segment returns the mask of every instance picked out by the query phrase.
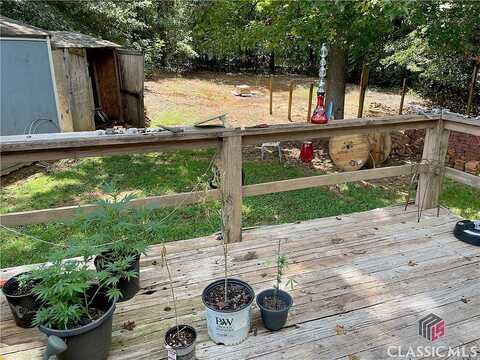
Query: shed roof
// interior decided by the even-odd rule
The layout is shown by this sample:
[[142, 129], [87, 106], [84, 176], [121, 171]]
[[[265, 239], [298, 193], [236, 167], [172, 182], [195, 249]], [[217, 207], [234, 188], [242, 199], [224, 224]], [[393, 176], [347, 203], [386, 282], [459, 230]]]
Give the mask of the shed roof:
[[46, 38], [50, 35], [48, 31], [26, 24], [0, 15], [0, 37], [8, 37], [31, 38]]
[[52, 46], [55, 48], [118, 48], [122, 46], [106, 40], [96, 38], [91, 36], [75, 32], [65, 31], [51, 31], [52, 39]]

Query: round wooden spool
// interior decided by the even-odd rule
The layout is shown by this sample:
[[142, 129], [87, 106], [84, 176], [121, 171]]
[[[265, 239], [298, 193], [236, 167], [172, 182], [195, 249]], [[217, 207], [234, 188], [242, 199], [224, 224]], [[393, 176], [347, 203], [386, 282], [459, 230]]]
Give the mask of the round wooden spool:
[[366, 135], [347, 135], [345, 136], [337, 136], [330, 138], [329, 145], [329, 153], [332, 160], [339, 169], [345, 171], [351, 171], [358, 170], [364, 166], [368, 159], [369, 155], [369, 143]]
[[373, 168], [384, 162], [389, 156], [391, 152], [392, 146], [391, 136], [390, 133], [372, 133], [368, 135], [368, 139], [370, 147], [370, 153], [369, 157], [367, 161], [367, 167]]

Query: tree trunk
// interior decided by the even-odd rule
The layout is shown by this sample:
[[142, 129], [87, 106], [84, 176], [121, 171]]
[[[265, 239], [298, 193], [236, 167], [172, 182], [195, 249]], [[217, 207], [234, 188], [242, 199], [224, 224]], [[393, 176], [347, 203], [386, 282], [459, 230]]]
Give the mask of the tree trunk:
[[333, 100], [334, 106], [334, 119], [344, 119], [344, 113], [345, 92], [346, 84], [346, 59], [347, 55], [345, 50], [332, 43], [332, 45], [329, 50], [328, 59], [327, 76], [326, 99], [326, 104]]
[[275, 55], [273, 49], [270, 54], [269, 65], [271, 75], [275, 73]]

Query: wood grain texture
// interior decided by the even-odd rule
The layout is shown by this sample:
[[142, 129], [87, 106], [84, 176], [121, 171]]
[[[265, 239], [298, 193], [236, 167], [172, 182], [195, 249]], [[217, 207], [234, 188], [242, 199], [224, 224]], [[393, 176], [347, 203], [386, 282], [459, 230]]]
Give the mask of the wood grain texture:
[[242, 139], [239, 135], [234, 137], [228, 137], [223, 139], [223, 144], [221, 154], [221, 172], [222, 180], [221, 189], [222, 193], [221, 197], [222, 203], [222, 216], [224, 220], [223, 229], [225, 239], [228, 243], [235, 242], [240, 242], [242, 239], [242, 153]]
[[69, 79], [66, 72], [66, 67], [64, 55], [65, 49], [58, 49], [52, 51], [52, 56], [54, 68], [57, 93], [59, 101], [60, 117], [60, 127], [62, 130], [62, 132], [69, 132], [74, 131], [72, 116], [70, 106], [70, 92]]
[[399, 108], [399, 115], [402, 115], [403, 112], [404, 100], [406, 93], [407, 88], [406, 86], [406, 82], [407, 80], [405, 76], [403, 79], [402, 85], [401, 96]]
[[480, 189], [480, 176], [467, 173], [453, 168], [447, 167], [445, 170], [445, 176], [460, 183]]
[[243, 186], [243, 196], [254, 196], [278, 192], [296, 190], [314, 187], [331, 185], [358, 181], [375, 179], [398, 176], [411, 175], [414, 169], [414, 165], [404, 165], [381, 168], [346, 172], [293, 179]]
[[311, 118], [312, 110], [312, 100], [313, 92], [315, 84], [313, 81], [310, 85], [309, 91], [309, 95], [307, 111], [307, 115], [306, 122], [309, 123]]
[[288, 115], [287, 117], [289, 121], [292, 121], [291, 115], [293, 96], [293, 91], [294, 85], [293, 81], [290, 81], [288, 86], [289, 90], [288, 105]]
[[269, 114], [272, 115], [273, 113], [273, 79], [272, 75], [270, 75], [269, 80]]
[[[86, 204], [75, 206], [69, 206], [54, 208], [29, 211], [18, 212], [0, 215], [0, 224], [7, 226], [17, 226], [44, 223], [55, 221], [64, 221], [73, 219], [79, 212], [89, 213], [98, 210], [99, 206], [95, 204]], [[140, 207], [145, 207], [158, 208], [180, 206], [192, 204], [204, 201], [216, 200], [220, 198], [220, 194], [218, 190], [203, 191], [182, 193], [168, 195], [154, 196], [132, 200], [130, 204], [133, 208]]]
[[337, 136], [330, 138], [329, 145], [329, 154], [336, 167], [344, 171], [351, 171], [358, 170], [364, 166], [369, 158], [370, 150], [370, 144], [367, 135], [351, 135], [347, 136]]
[[392, 142], [390, 133], [373, 133], [367, 135], [370, 151], [369, 157], [367, 161], [367, 166], [373, 168], [374, 168], [381, 164], [387, 160], [391, 152], [392, 146]]
[[133, 50], [131, 51], [123, 49], [121, 50], [116, 50], [119, 77], [120, 81], [120, 88], [123, 110], [124, 121], [133, 126], [141, 128], [145, 126], [144, 103], [144, 57], [143, 53]]
[[416, 196], [416, 205], [425, 209], [433, 208], [438, 205], [444, 171], [445, 159], [447, 151], [450, 131], [444, 129], [443, 119], [436, 122], [436, 127], [432, 129], [427, 129], [425, 136], [423, 152], [422, 157], [422, 161], [426, 161], [430, 166], [422, 170], [420, 174]]
[[66, 76], [65, 80], [68, 84], [68, 88], [70, 111], [74, 131], [86, 131], [95, 130], [94, 115], [94, 105], [92, 85], [88, 70], [88, 63], [86, 49], [66, 49], [64, 53]]
[[[214, 236], [168, 243], [167, 248], [171, 258], [180, 321], [194, 326], [198, 332], [196, 356], [198, 360], [297, 359], [363, 359], [387, 359], [388, 346], [431, 345], [429, 341], [418, 336], [418, 320], [432, 312], [444, 319], [447, 325], [447, 335], [436, 342], [440, 345], [456, 347], [480, 343], [480, 319], [478, 310], [480, 303], [480, 249], [458, 241], [452, 236], [452, 229], [458, 218], [443, 208], [436, 217], [436, 210], [426, 210], [419, 224], [416, 219], [416, 209], [412, 206], [405, 213], [400, 206], [296, 223], [254, 228], [244, 232], [244, 242], [230, 245], [231, 275], [248, 282], [256, 293], [272, 285], [275, 275], [274, 252], [278, 239], [282, 239], [291, 264], [284, 275], [298, 281], [296, 288], [290, 292], [294, 299], [285, 328], [277, 332], [264, 330], [256, 305], [253, 310], [253, 331], [244, 343], [234, 346], [217, 346], [208, 339], [203, 305], [199, 297], [204, 287], [222, 276], [222, 245]], [[160, 246], [152, 246], [147, 255], [141, 258], [141, 290], [133, 300], [118, 304], [114, 315], [112, 345], [108, 359], [166, 359], [162, 335], [174, 322], [166, 272], [160, 265]], [[46, 337], [36, 329], [22, 329], [15, 326], [4, 296], [0, 294], [1, 328], [0, 355], [9, 360], [40, 359], [46, 344]], [[32, 266], [2, 269], [0, 278], [4, 280]], [[135, 321], [135, 329], [128, 331], [122, 327], [126, 321]], [[250, 251], [255, 258], [245, 256]]]
[[365, 96], [368, 85], [369, 73], [369, 69], [368, 64], [363, 64], [360, 82], [359, 104], [357, 117], [360, 118], [363, 116], [363, 112], [364, 106]]

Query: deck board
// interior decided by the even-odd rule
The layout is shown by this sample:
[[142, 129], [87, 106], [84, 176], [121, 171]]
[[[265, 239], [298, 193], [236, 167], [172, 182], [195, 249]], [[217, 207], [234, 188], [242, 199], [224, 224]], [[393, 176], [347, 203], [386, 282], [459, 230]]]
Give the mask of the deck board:
[[[453, 237], [452, 230], [458, 218], [445, 209], [436, 217], [436, 210], [425, 211], [419, 224], [416, 218], [416, 208], [412, 206], [405, 212], [400, 206], [290, 224], [254, 228], [244, 232], [243, 242], [230, 245], [230, 275], [246, 280], [257, 292], [271, 286], [275, 271], [272, 261], [276, 242], [280, 238], [285, 240], [284, 249], [291, 261], [286, 275], [297, 279], [298, 285], [292, 293], [294, 301], [286, 327], [275, 333], [263, 329], [256, 307], [253, 320], [256, 336], [252, 333], [244, 343], [233, 347], [217, 346], [208, 339], [200, 293], [207, 284], [222, 276], [222, 247], [214, 236], [168, 243], [170, 265], [173, 270], [180, 322], [194, 325], [198, 332], [197, 359], [386, 359], [388, 346], [403, 346], [432, 345], [429, 341], [417, 335], [419, 319], [433, 311], [446, 321], [447, 335], [436, 341], [435, 345], [458, 347], [467, 344], [474, 346], [480, 344], [480, 248], [460, 242]], [[166, 275], [159, 263], [159, 247], [154, 245], [141, 261], [141, 291], [134, 299], [118, 305], [114, 317], [113, 341], [109, 359], [164, 359], [163, 334], [174, 322]], [[0, 355], [7, 359], [40, 359], [45, 343], [45, 336], [36, 329], [22, 329], [15, 326], [2, 294], [0, 327], [1, 333]], [[28, 266], [1, 270], [2, 279], [25, 270]], [[137, 326], [131, 331], [123, 330], [122, 323], [134, 320]], [[345, 334], [337, 334], [337, 325], [343, 327]]]

